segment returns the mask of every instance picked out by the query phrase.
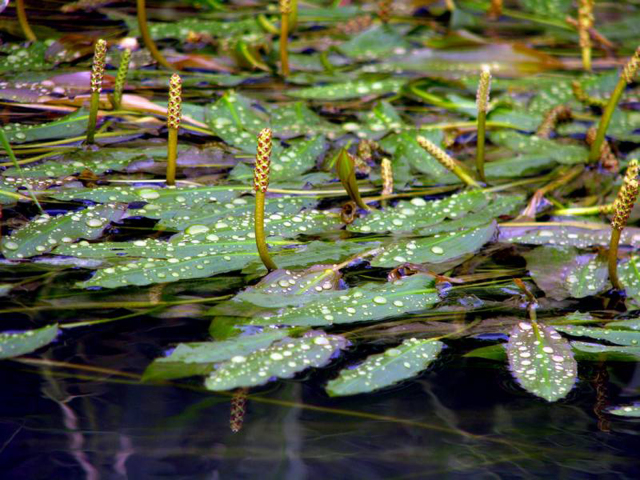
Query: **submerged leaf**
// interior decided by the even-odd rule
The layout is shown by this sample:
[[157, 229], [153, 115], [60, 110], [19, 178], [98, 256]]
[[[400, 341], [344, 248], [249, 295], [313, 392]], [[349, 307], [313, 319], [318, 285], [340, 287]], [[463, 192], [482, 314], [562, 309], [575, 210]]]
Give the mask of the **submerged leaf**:
[[401, 345], [388, 349], [383, 353], [370, 356], [363, 362], [355, 367], [343, 369], [337, 378], [330, 381], [325, 389], [332, 396], [343, 396], [369, 392], [383, 388], [414, 376], [428, 367], [435, 359], [443, 347], [443, 343], [437, 340], [412, 338], [403, 341]]
[[537, 396], [549, 401], [555, 401], [565, 397], [573, 387], [577, 379], [577, 364], [574, 358], [569, 343], [551, 327], [522, 321], [513, 326], [507, 346], [507, 353], [511, 370], [514, 376], [523, 388]]
[[326, 334], [318, 331], [312, 331], [299, 338], [286, 338], [266, 348], [262, 348], [247, 355], [237, 355], [220, 365], [205, 381], [205, 388], [216, 391], [229, 390], [240, 387], [248, 387], [261, 385], [275, 378], [291, 378], [297, 373], [312, 367], [320, 367], [326, 365], [334, 356], [338, 352], [347, 347], [347, 342], [342, 336]]
[[33, 330], [29, 330], [24, 332], [8, 333], [0, 333], [0, 359], [15, 357], [34, 351], [41, 347], [50, 343], [54, 340], [58, 333], [59, 329], [57, 324], [47, 326]]
[[628, 417], [640, 417], [640, 405], [627, 405], [625, 406], [619, 406], [613, 407], [608, 410], [608, 413], [619, 416]]

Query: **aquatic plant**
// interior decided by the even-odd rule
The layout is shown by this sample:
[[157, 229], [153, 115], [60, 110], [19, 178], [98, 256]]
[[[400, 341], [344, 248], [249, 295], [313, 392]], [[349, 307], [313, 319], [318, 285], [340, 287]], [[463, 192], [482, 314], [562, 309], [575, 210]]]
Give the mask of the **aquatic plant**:
[[175, 184], [175, 180], [177, 165], [177, 153], [178, 133], [182, 116], [182, 78], [175, 72], [171, 77], [169, 85], [169, 98], [167, 112], [167, 127], [168, 131], [167, 150], [167, 162], [166, 183], [171, 186]]
[[107, 41], [100, 39], [95, 43], [94, 50], [94, 55], [90, 83], [90, 89], [91, 93], [90, 100], [89, 116], [86, 139], [85, 143], [90, 145], [95, 143], [95, 137], [98, 112], [104, 72], [106, 65]]
[[114, 86], [112, 98], [112, 105], [114, 110], [119, 110], [121, 107], [122, 97], [131, 58], [131, 49], [125, 48], [122, 53], [119, 66], [116, 77], [116, 81]]
[[255, 194], [254, 226], [255, 236], [255, 241], [261, 260], [269, 272], [277, 269], [276, 265], [269, 254], [264, 228], [265, 196], [268, 188], [272, 147], [272, 131], [268, 128], [263, 128], [258, 135], [257, 152], [255, 159], [254, 178], [253, 186]]
[[146, 47], [155, 61], [165, 68], [171, 70], [176, 70], [176, 67], [169, 63], [159, 50], [156, 45], [149, 31], [149, 28], [147, 20], [146, 5], [146, 0], [136, 0], [136, 9], [138, 25], [141, 36]]
[[30, 41], [36, 41], [37, 39], [28, 21], [25, 7], [24, 0], [15, 0], [16, 11], [19, 23], [23, 33], [26, 39]]
[[449, 155], [445, 151], [423, 136], [418, 136], [416, 139], [419, 145], [427, 152], [431, 155], [444, 167], [453, 173], [465, 184], [472, 187], [480, 187], [480, 184], [474, 179]]
[[289, 17], [291, 13], [291, 0], [279, 0], [280, 20], [280, 39], [279, 43], [280, 49], [281, 75], [286, 77], [290, 74], [288, 54]]
[[486, 179], [484, 170], [485, 152], [485, 138], [486, 118], [490, 96], [491, 80], [491, 75], [489, 67], [483, 66], [480, 77], [476, 98], [476, 102], [478, 114], [477, 144], [476, 149], [476, 164], [479, 178], [486, 183]]

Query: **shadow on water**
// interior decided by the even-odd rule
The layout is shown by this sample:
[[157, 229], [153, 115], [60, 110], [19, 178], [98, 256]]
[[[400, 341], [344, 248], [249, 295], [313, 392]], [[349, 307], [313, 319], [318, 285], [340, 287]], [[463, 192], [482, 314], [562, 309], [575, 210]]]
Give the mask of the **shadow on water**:
[[[640, 371], [635, 364], [619, 364], [583, 372], [583, 380], [564, 402], [549, 404], [519, 390], [503, 367], [491, 362], [445, 357], [436, 367], [413, 382], [373, 395], [331, 399], [320, 388], [325, 370], [299, 381], [285, 381], [252, 392], [246, 403], [242, 429], [237, 433], [230, 431], [230, 396], [203, 391], [198, 383], [141, 385], [137, 374], [178, 329], [185, 335], [186, 323], [175, 319], [155, 327], [143, 321], [131, 329], [118, 328], [85, 330], [76, 343], [63, 337], [40, 359], [2, 363], [0, 378], [5, 387], [0, 400], [0, 469], [3, 479], [255, 479], [366, 479], [485, 478], [636, 478], [640, 472], [636, 456], [640, 443], [635, 421], [605, 417], [599, 410], [608, 403], [623, 403], [625, 395], [640, 387]], [[606, 383], [598, 380], [603, 374], [609, 377]], [[126, 371], [113, 370], [126, 364]]]

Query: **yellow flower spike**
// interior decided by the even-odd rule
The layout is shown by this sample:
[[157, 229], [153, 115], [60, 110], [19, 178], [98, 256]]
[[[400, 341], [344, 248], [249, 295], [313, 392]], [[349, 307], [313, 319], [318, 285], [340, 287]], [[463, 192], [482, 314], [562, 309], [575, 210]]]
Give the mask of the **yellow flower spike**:
[[602, 145], [614, 111], [618, 104], [622, 96], [627, 85], [632, 82], [640, 65], [640, 47], [638, 47], [632, 57], [625, 66], [606, 106], [599, 123], [596, 137], [591, 146], [588, 162], [593, 163], [597, 162], [600, 158]]
[[131, 56], [131, 50], [125, 49], [122, 53], [121, 59], [116, 78], [112, 100], [112, 105], [114, 110], [120, 109], [121, 105], [123, 92], [126, 81], [126, 78], [128, 73]]
[[593, 14], [594, 0], [580, 0], [578, 11], [578, 24], [579, 42], [582, 53], [583, 68], [587, 71], [591, 71], [591, 59], [592, 47], [590, 33], [590, 29], [592, 29], [594, 24], [594, 16]]
[[486, 118], [490, 96], [491, 80], [491, 73], [489, 67], [485, 65], [482, 69], [479, 82], [476, 99], [478, 113], [477, 122], [477, 140], [476, 163], [478, 174], [481, 180], [486, 183], [484, 168], [485, 154]]
[[168, 141], [166, 184], [171, 186], [175, 184], [175, 179], [177, 167], [177, 146], [178, 134], [182, 113], [182, 81], [180, 76], [175, 72], [170, 79], [169, 88], [169, 97], [167, 113]]
[[290, 74], [288, 56], [288, 46], [289, 24], [289, 15], [291, 12], [291, 0], [279, 0], [279, 5], [281, 16], [280, 43], [281, 74], [284, 78]]
[[609, 277], [612, 284], [615, 289], [619, 290], [623, 289], [617, 274], [617, 256], [620, 237], [623, 230], [626, 227], [630, 213], [637, 199], [639, 190], [639, 183], [637, 179], [639, 169], [637, 160], [634, 159], [630, 161], [624, 177], [622, 186], [614, 203], [614, 214], [611, 222], [612, 228], [608, 260]]
[[278, 268], [269, 255], [264, 228], [264, 218], [265, 196], [269, 183], [270, 160], [272, 149], [272, 132], [270, 128], [265, 128], [259, 133], [258, 137], [257, 152], [254, 173], [255, 207], [254, 222], [256, 244], [261, 260], [269, 272], [276, 270]]
[[95, 44], [94, 49], [94, 56], [92, 70], [90, 80], [90, 88], [91, 92], [89, 117], [87, 131], [86, 144], [90, 145], [95, 143], [95, 134], [101, 89], [106, 64], [107, 42], [100, 38]]
[[446, 152], [429, 140], [421, 136], [416, 137], [416, 139], [419, 144], [424, 150], [435, 158], [439, 163], [457, 176], [467, 185], [475, 188], [479, 188], [482, 186], [475, 180], [450, 156]]

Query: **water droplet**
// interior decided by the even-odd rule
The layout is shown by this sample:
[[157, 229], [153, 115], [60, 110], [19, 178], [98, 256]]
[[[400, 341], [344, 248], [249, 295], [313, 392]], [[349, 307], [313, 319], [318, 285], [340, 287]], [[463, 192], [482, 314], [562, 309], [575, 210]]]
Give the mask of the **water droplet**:
[[4, 247], [8, 250], [16, 250], [20, 247], [19, 246], [16, 242], [11, 241], [7, 241], [4, 245]]
[[92, 228], [97, 228], [103, 226], [105, 222], [104, 221], [103, 219], [95, 218], [91, 218], [86, 220], [86, 225]]
[[204, 233], [209, 231], [209, 227], [205, 226], [207, 225], [195, 224], [197, 225], [192, 225], [188, 227], [185, 231], [186, 234], [190, 235], [194, 235]]
[[377, 296], [373, 298], [373, 302], [379, 304], [385, 304], [387, 303], [387, 299], [381, 296]]
[[143, 188], [136, 192], [140, 197], [146, 200], [151, 200], [156, 199], [160, 197], [160, 193], [156, 190], [147, 188]]

